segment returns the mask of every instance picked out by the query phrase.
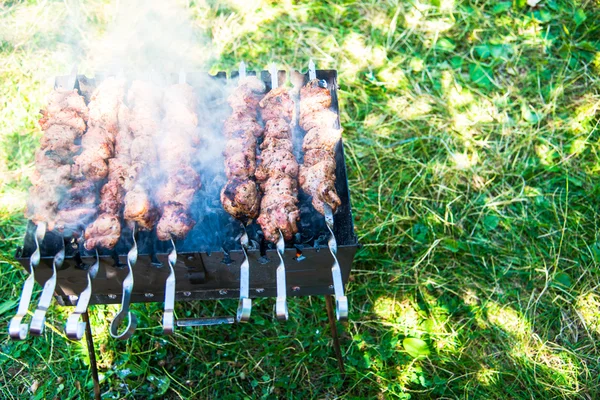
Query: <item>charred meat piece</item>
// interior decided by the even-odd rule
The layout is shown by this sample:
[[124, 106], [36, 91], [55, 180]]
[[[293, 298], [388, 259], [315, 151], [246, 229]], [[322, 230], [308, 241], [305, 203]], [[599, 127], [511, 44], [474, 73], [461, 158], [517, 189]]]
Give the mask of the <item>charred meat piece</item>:
[[243, 218], [253, 219], [258, 216], [260, 201], [258, 189], [255, 181], [250, 179], [234, 179], [228, 181], [221, 191], [220, 197], [222, 205], [226, 211], [236, 219], [245, 219]]
[[319, 213], [325, 215], [323, 204], [328, 204], [334, 213], [341, 204], [341, 201], [335, 189], [335, 163], [330, 160], [325, 160], [316, 163], [311, 166], [303, 165], [300, 168], [299, 183], [304, 191], [312, 196], [312, 204]]
[[162, 215], [157, 225], [156, 232], [159, 240], [164, 241], [177, 238], [180, 239], [184, 238], [187, 234], [194, 226], [196, 222], [189, 214], [188, 208], [178, 203], [168, 203], [164, 206], [163, 204]]
[[261, 183], [261, 188], [263, 192], [260, 208], [260, 215], [257, 221], [260, 225], [266, 240], [273, 242], [278, 241], [280, 229], [286, 240], [290, 240], [297, 231], [297, 223], [300, 213], [297, 207], [297, 184], [295, 179], [285, 174], [281, 173], [272, 175], [265, 182]]
[[148, 230], [152, 229], [159, 217], [158, 211], [155, 206], [144, 187], [138, 184], [130, 191], [125, 195], [124, 202], [124, 210], [123, 215], [126, 220], [136, 222], [141, 229]]
[[87, 250], [91, 250], [97, 247], [112, 249], [119, 240], [121, 233], [121, 225], [119, 219], [115, 215], [103, 213], [85, 230], [85, 243], [84, 245]]
[[259, 103], [261, 110], [261, 114], [264, 121], [282, 119], [289, 123], [295, 121], [295, 104], [287, 88], [282, 86], [268, 92], [265, 96]]
[[83, 97], [78, 94], [77, 90], [66, 91], [54, 90], [49, 97], [49, 103], [45, 110], [41, 110], [42, 118], [38, 121], [44, 131], [48, 130], [51, 126], [58, 125], [66, 126], [74, 129], [81, 134], [86, 130], [86, 124], [89, 112]]
[[256, 169], [256, 139], [262, 135], [263, 129], [257, 120], [258, 116], [258, 104], [265, 90], [264, 83], [255, 77], [247, 77], [239, 80], [238, 85], [228, 97], [228, 101], [232, 109], [232, 113], [224, 123], [223, 133], [227, 140], [224, 151], [225, 161], [225, 171], [228, 181], [221, 191], [221, 202], [225, 210], [236, 219], [249, 220], [257, 217], [260, 205], [260, 198], [254, 176]]
[[342, 130], [333, 128], [321, 128], [317, 127], [308, 131], [305, 136], [303, 142], [303, 150], [306, 152], [310, 150], [323, 150], [328, 152], [331, 154], [335, 154], [335, 149], [338, 143], [341, 139]]
[[87, 178], [93, 181], [99, 181], [105, 178], [108, 174], [108, 159], [114, 156], [114, 142], [111, 135], [108, 135], [105, 129], [97, 126], [89, 128], [82, 138], [82, 146], [83, 150], [81, 154], [75, 158], [75, 162], [79, 165], [81, 171]]
[[329, 109], [331, 105], [331, 92], [316, 79], [308, 82], [300, 91], [300, 126], [307, 131], [303, 141], [304, 163], [300, 168], [299, 183], [305, 193], [312, 197], [312, 204], [319, 213], [325, 214], [324, 205], [329, 205], [334, 213], [341, 203], [335, 188], [336, 174], [335, 149], [341, 138], [342, 129], [336, 129], [337, 115]]
[[237, 88], [228, 96], [227, 101], [233, 110], [244, 115], [256, 115], [258, 104], [265, 91], [265, 86], [263, 82], [255, 77], [247, 77], [239, 79]]

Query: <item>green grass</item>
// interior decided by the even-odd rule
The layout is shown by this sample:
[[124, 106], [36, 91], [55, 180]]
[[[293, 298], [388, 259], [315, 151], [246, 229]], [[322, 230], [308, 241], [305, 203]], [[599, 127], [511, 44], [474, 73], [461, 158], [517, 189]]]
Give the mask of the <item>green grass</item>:
[[[357, 233], [362, 243], [347, 290], [352, 308], [342, 341], [347, 373], [344, 381], [337, 371], [322, 298], [307, 298], [290, 300], [291, 321], [283, 325], [272, 321], [272, 300], [257, 300], [251, 325], [183, 330], [168, 338], [160, 334], [161, 305], [134, 305], [145, 314], [135, 337], [126, 343], [111, 340], [107, 329], [116, 307], [98, 306], [91, 310], [105, 398], [405, 398], [541, 399], [600, 397], [600, 292], [600, 240], [598, 233], [600, 182], [600, 2], [592, 1], [543, 0], [535, 10], [520, 0], [505, 2], [434, 0], [430, 1], [262, 2], [190, 2], [187, 11], [196, 26], [210, 36], [217, 57], [211, 70], [232, 69], [241, 58], [261, 68], [274, 59], [285, 67], [302, 68], [312, 56], [320, 67], [340, 70], [342, 121]], [[115, 5], [96, 0], [81, 7], [75, 36], [60, 30], [61, 23], [74, 20], [71, 2], [13, 1], [0, 4], [0, 243], [2, 327], [14, 313], [24, 275], [11, 258], [25, 231], [22, 214], [35, 146], [41, 133], [34, 120], [50, 87], [46, 79], [78, 62], [84, 70], [91, 65], [86, 51], [114, 17]], [[83, 343], [68, 343], [61, 330], [70, 309], [53, 306], [46, 335], [20, 343], [2, 339], [0, 353], [0, 398], [75, 398], [92, 393], [86, 351]], [[178, 316], [234, 314], [236, 302], [178, 304]], [[430, 355], [415, 359], [404, 348], [404, 338], [421, 338]]]

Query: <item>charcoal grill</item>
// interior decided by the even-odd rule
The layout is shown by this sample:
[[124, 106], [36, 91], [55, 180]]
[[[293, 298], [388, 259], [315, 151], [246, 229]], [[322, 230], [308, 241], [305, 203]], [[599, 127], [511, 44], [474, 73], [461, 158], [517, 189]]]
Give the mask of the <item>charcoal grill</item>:
[[[176, 284], [175, 301], [231, 299], [240, 298], [240, 268], [245, 256], [239, 240], [241, 225], [223, 210], [216, 194], [225, 180], [224, 175], [202, 173], [203, 186], [194, 202], [203, 211], [196, 214], [198, 223], [185, 239], [176, 241], [177, 257], [173, 266]], [[332, 278], [332, 256], [328, 248], [329, 233], [324, 218], [313, 209], [308, 198], [301, 192], [299, 197], [301, 214], [300, 233], [291, 241], [286, 243], [283, 257], [286, 268], [286, 288], [288, 297], [325, 295], [339, 366], [343, 369], [333, 314], [332, 297], [334, 290]], [[54, 296], [59, 305], [74, 306], [87, 284], [88, 269], [97, 261], [95, 252], [87, 251], [80, 241], [49, 231], [40, 245], [41, 259], [35, 270], [35, 280], [42, 285], [51, 277], [54, 255], [65, 245], [64, 261], [58, 270]], [[165, 282], [169, 275], [168, 255], [172, 249], [171, 242], [158, 242], [155, 231], [137, 233], [138, 260], [133, 269], [134, 286], [131, 292], [131, 303], [163, 302], [165, 298]], [[120, 242], [112, 251], [98, 250], [98, 275], [93, 279], [90, 304], [112, 304], [121, 302], [123, 294], [123, 282], [127, 274], [127, 254], [133, 243], [131, 230], [124, 226]], [[333, 230], [338, 247], [337, 256], [342, 273], [343, 284], [347, 283], [358, 244], [354, 229], [343, 145], [341, 140], [336, 149], [336, 188], [342, 203], [335, 215]], [[247, 251], [250, 267], [249, 298], [277, 297], [276, 272], [279, 262], [276, 248], [262, 240], [257, 223], [253, 223], [247, 229], [251, 244]], [[27, 272], [30, 267], [30, 258], [36, 249], [35, 236], [36, 225], [29, 221], [23, 245], [16, 250], [16, 259]], [[332, 95], [332, 107], [339, 116], [337, 70], [316, 70], [317, 78], [326, 81]], [[75, 85], [88, 101], [91, 91], [104, 77], [96, 73], [95, 79], [76, 74]], [[204, 325], [235, 322], [233, 317], [208, 318], [178, 319], [177, 326]], [[295, 82], [308, 82], [309, 76], [295, 71], [289, 73], [280, 70], [276, 76], [281, 85], [288, 77]], [[206, 80], [206, 73], [187, 73], [187, 82], [198, 91], [202, 90], [200, 83]], [[258, 75], [264, 82], [268, 90], [272, 89], [271, 74], [267, 71], [248, 71], [248, 75]], [[56, 77], [56, 87], [67, 87], [72, 84], [74, 75]], [[225, 71], [210, 77], [225, 88], [228, 76]], [[236, 78], [239, 72], [231, 72], [228, 78]], [[206, 238], [206, 232], [212, 232], [211, 238]], [[87, 312], [83, 316], [87, 320]]]

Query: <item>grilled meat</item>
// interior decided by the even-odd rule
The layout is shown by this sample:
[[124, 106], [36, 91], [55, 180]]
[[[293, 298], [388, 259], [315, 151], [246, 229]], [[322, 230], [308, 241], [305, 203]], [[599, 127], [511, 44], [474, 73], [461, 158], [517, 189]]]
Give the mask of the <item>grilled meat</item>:
[[238, 85], [228, 98], [228, 102], [232, 108], [233, 112], [224, 123], [223, 133], [227, 139], [224, 152], [225, 160], [225, 171], [228, 181], [221, 191], [221, 202], [225, 210], [236, 219], [252, 219], [257, 218], [260, 204], [260, 199], [257, 186], [254, 179], [256, 168], [256, 138], [262, 136], [263, 128], [257, 121], [258, 113], [258, 105], [265, 89], [263, 82], [255, 77], [246, 77], [239, 80]]
[[265, 121], [272, 121], [280, 119], [285, 120], [288, 124], [295, 121], [295, 104], [287, 88], [282, 86], [268, 92], [265, 96], [259, 103], [261, 110], [262, 119]]
[[103, 81], [95, 90], [89, 105], [89, 123], [90, 127], [82, 139], [82, 153], [76, 158], [76, 162], [84, 175], [93, 181], [99, 181], [107, 177], [109, 168], [107, 160], [114, 156], [115, 146], [115, 140], [119, 130], [119, 113], [122, 108], [123, 103], [125, 80], [110, 77]]
[[60, 204], [74, 194], [70, 189], [72, 185], [73, 156], [79, 151], [79, 147], [75, 143], [86, 129], [88, 117], [88, 109], [82, 97], [74, 90], [55, 90], [50, 94], [48, 105], [45, 110], [41, 111], [42, 117], [39, 121], [44, 133], [40, 143], [40, 148], [35, 155], [35, 171], [31, 179], [33, 184], [30, 189], [26, 213], [27, 217], [37, 224], [41, 222], [47, 223], [48, 230], [54, 230], [59, 220], [59, 229], [64, 225], [61, 221], [65, 220], [72, 221], [71, 217], [65, 214], [67, 210]]
[[[163, 93], [155, 86], [147, 82], [133, 81], [127, 95], [128, 102], [133, 108], [129, 108], [122, 104], [118, 104], [117, 120], [118, 130], [114, 136], [114, 157], [108, 160], [108, 181], [101, 189], [99, 210], [103, 213], [86, 230], [86, 247], [92, 248], [98, 246], [111, 249], [115, 246], [119, 239], [121, 232], [121, 215], [127, 220], [137, 222], [140, 229], [151, 229], [157, 221], [158, 214], [141, 179], [144, 171], [148, 171], [149, 165], [154, 163], [156, 159], [153, 142], [158, 130], [157, 119], [160, 113], [160, 99]], [[115, 224], [109, 230], [108, 223]]]
[[185, 237], [195, 224], [190, 211], [190, 206], [195, 193], [200, 187], [200, 178], [192, 167], [192, 158], [196, 135], [198, 131], [198, 119], [196, 112], [197, 101], [192, 87], [186, 84], [178, 84], [167, 87], [163, 101], [165, 114], [161, 127], [162, 135], [157, 147], [161, 169], [165, 174], [163, 183], [157, 194], [157, 199], [161, 207], [162, 214], [157, 224], [157, 237], [161, 240], [166, 240]]
[[128, 115], [127, 130], [131, 136], [127, 162], [127, 176], [124, 170], [119, 170], [117, 178], [121, 182], [121, 186], [126, 192], [123, 202], [123, 215], [126, 221], [137, 222], [139, 229], [151, 230], [159, 219], [159, 211], [154, 200], [154, 181], [156, 177], [156, 165], [158, 158], [155, 143], [160, 133], [161, 104], [163, 99], [163, 92], [159, 87], [148, 82], [140, 81], [133, 81], [127, 96], [130, 107]]
[[259, 103], [262, 117], [265, 122], [265, 138], [261, 146], [262, 151], [259, 157], [259, 165], [256, 171], [256, 178], [260, 183], [260, 187], [263, 194], [260, 207], [260, 215], [258, 220], [266, 240], [273, 242], [277, 241], [281, 232], [286, 240], [290, 240], [297, 231], [297, 224], [300, 214], [297, 205], [297, 188], [298, 162], [293, 154], [292, 133], [291, 124], [295, 124], [295, 103], [286, 87], [279, 87], [269, 92]]
[[97, 247], [101, 247], [111, 249], [114, 247], [119, 240], [121, 232], [121, 225], [118, 217], [114, 215], [105, 213], [99, 215], [95, 222], [86, 229], [84, 237], [85, 239], [85, 248], [91, 250]]
[[44, 131], [55, 125], [65, 126], [75, 129], [81, 135], [86, 129], [86, 123], [88, 119], [89, 111], [82, 96], [80, 96], [76, 90], [67, 91], [56, 90], [51, 93], [47, 109], [39, 111], [42, 117], [38, 122]]
[[119, 123], [118, 116], [119, 110], [123, 101], [125, 90], [125, 80], [113, 77], [109, 77], [100, 83], [93, 94], [89, 106], [89, 125], [102, 128], [110, 139], [114, 142], [114, 137], [117, 133], [119, 129]]
[[156, 231], [158, 239], [162, 241], [170, 240], [172, 238], [176, 238], [180, 239], [184, 238], [187, 234], [194, 226], [196, 222], [190, 215], [189, 210], [184, 206], [178, 203], [168, 203], [164, 205], [163, 204], [162, 215], [157, 225]]
[[329, 109], [331, 102], [331, 96], [329, 90], [321, 85], [319, 80], [315, 79], [308, 82], [300, 91], [300, 126], [307, 131], [303, 141], [304, 163], [300, 168], [299, 177], [299, 182], [305, 193], [312, 197], [312, 204], [319, 213], [325, 214], [324, 204], [328, 204], [334, 213], [342, 202], [336, 192], [335, 185], [336, 175], [335, 149], [341, 137], [342, 129], [336, 129], [337, 115]]

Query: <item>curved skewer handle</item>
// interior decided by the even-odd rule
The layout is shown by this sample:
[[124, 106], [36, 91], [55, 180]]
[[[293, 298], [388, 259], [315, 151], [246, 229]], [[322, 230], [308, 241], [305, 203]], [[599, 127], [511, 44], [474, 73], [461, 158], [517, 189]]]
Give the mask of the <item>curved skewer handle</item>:
[[239, 322], [247, 322], [250, 318], [252, 306], [252, 301], [249, 297], [249, 261], [247, 251], [249, 240], [245, 227], [243, 233], [240, 239], [244, 256], [244, 260], [241, 265], [240, 270], [240, 296], [236, 319]]
[[9, 324], [9, 334], [11, 339], [16, 340], [26, 340], [29, 329], [29, 325], [21, 322], [27, 313], [32, 297], [33, 289], [35, 282], [35, 268], [38, 266], [41, 259], [40, 243], [42, 242], [46, 232], [46, 222], [41, 222], [37, 225], [34, 237], [36, 248], [30, 259], [30, 273], [23, 285], [21, 297], [16, 315], [12, 318]]
[[65, 332], [68, 338], [72, 340], [81, 340], [85, 332], [86, 323], [80, 320], [82, 316], [87, 310], [92, 293], [92, 280], [96, 277], [99, 267], [99, 257], [97, 249], [96, 251], [96, 262], [88, 269], [87, 276], [87, 285], [80, 295], [74, 311], [68, 318], [66, 323]]
[[39, 336], [43, 333], [45, 324], [46, 313], [52, 301], [55, 290], [57, 279], [57, 268], [61, 267], [64, 261], [65, 255], [65, 249], [64, 240], [62, 240], [62, 248], [54, 257], [52, 265], [52, 276], [45, 282], [42, 293], [39, 300], [38, 305], [31, 320], [30, 331], [31, 335]]
[[177, 261], [177, 253], [175, 244], [173, 239], [171, 237], [171, 241], [173, 248], [168, 257], [168, 262], [170, 273], [166, 281], [165, 292], [165, 301], [163, 317], [163, 333], [168, 334], [172, 334], [174, 331], [174, 305], [175, 301], [176, 279], [174, 269], [174, 267]]
[[289, 316], [288, 310], [287, 299], [286, 274], [284, 261], [283, 257], [285, 246], [284, 238], [282, 233], [280, 230], [280, 235], [277, 244], [277, 252], [280, 259], [280, 263], [276, 271], [277, 296], [276, 301], [276, 318], [282, 321], [287, 321]]
[[338, 320], [345, 321], [348, 319], [348, 300], [344, 293], [344, 288], [341, 270], [336, 254], [337, 254], [337, 242], [334, 235], [333, 228], [333, 215], [331, 207], [325, 203], [324, 205], [326, 224], [330, 232], [330, 237], [328, 241], [328, 245], [334, 261], [331, 271], [333, 280], [334, 292], [336, 300], [336, 316]]
[[[132, 336], [137, 326], [137, 317], [129, 309], [132, 290], [134, 282], [133, 271], [133, 267], [137, 261], [138, 253], [137, 244], [135, 238], [135, 228], [134, 226], [132, 237], [133, 235], [133, 245], [127, 256], [127, 263], [128, 273], [123, 282], [123, 292], [121, 304], [121, 308], [111, 323], [110, 328], [110, 333], [113, 338], [121, 340], [125, 340]], [[119, 334], [118, 329], [126, 316], [128, 319], [128, 323], [124, 331]]]

